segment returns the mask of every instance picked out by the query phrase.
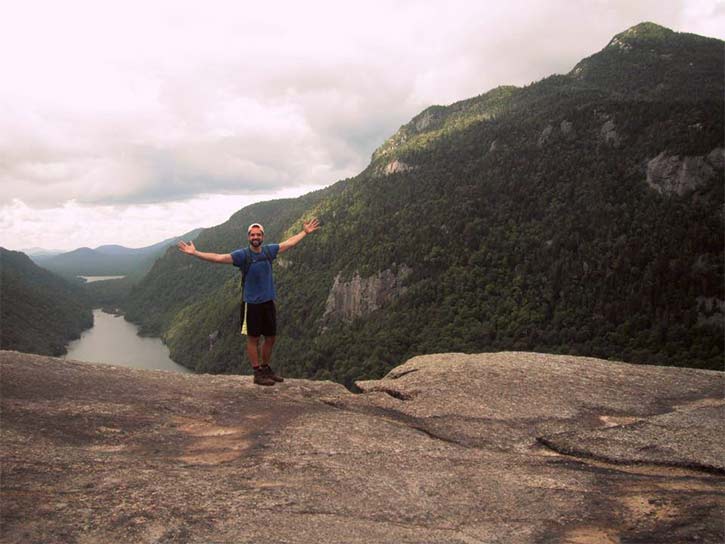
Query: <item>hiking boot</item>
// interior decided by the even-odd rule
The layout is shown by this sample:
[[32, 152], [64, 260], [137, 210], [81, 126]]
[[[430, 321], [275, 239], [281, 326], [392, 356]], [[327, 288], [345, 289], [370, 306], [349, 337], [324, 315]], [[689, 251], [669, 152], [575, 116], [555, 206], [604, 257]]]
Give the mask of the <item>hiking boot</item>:
[[275, 374], [272, 368], [268, 365], [262, 365], [260, 368], [266, 376], [270, 378], [276, 382], [283, 382], [284, 380], [285, 379]]
[[267, 386], [271, 386], [275, 384], [275, 381], [261, 368], [254, 368], [254, 376], [253, 383], [260, 385]]

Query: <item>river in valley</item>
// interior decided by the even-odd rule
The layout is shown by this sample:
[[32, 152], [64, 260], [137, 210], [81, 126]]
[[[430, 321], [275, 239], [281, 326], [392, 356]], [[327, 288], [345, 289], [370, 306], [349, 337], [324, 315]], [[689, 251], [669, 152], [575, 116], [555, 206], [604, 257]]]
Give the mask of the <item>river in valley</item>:
[[80, 339], [71, 342], [67, 347], [68, 351], [64, 358], [82, 361], [95, 362], [143, 369], [173, 371], [185, 373], [192, 371], [172, 361], [169, 356], [169, 351], [159, 338], [144, 337], [138, 336], [136, 326], [126, 320], [121, 316], [116, 316], [95, 308], [93, 312], [94, 326], [83, 332]]

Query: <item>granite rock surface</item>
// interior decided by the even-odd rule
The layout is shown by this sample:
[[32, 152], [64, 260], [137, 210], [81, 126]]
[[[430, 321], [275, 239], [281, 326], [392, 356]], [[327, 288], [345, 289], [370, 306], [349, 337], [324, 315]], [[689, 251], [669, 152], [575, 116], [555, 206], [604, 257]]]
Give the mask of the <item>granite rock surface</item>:
[[515, 543], [722, 542], [725, 507], [725, 475], [723, 419], [723, 374], [709, 371], [632, 365], [594, 359], [533, 353], [445, 354], [415, 357], [379, 380], [357, 383], [363, 393], [355, 394], [335, 383], [290, 379], [273, 387], [256, 387], [248, 376], [191, 375], [137, 370], [0, 351], [1, 434], [0, 541], [10, 543], [81, 543], [114, 542], [169, 543]]

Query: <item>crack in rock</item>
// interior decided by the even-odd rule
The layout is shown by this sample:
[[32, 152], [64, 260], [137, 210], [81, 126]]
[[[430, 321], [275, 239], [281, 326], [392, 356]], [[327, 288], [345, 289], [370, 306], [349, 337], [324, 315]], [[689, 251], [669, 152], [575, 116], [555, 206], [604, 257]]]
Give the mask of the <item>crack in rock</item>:
[[392, 397], [402, 401], [408, 401], [414, 399], [415, 395], [407, 393], [402, 392], [394, 389], [384, 388], [380, 388], [376, 390], [387, 394]]
[[419, 423], [421, 420], [389, 408], [375, 407], [371, 407], [364, 409], [353, 407], [342, 406], [330, 399], [323, 399], [320, 401], [329, 406], [344, 411], [362, 413], [390, 421], [391, 420], [404, 426], [422, 433], [432, 439], [441, 441], [468, 449], [477, 449], [476, 446], [471, 446], [437, 434], [429, 430]]
[[561, 446], [550, 440], [544, 437], [536, 437], [537, 443], [559, 454], [570, 457], [580, 459], [584, 461], [589, 460], [601, 461], [612, 464], [627, 466], [656, 466], [687, 469], [702, 472], [720, 475], [725, 475], [725, 470], [718, 467], [692, 462], [665, 461], [651, 460], [635, 460], [617, 459], [609, 456], [596, 454], [583, 450], [575, 448]]
[[400, 372], [393, 375], [389, 374], [389, 375], [385, 377], [392, 380], [398, 379], [405, 375], [419, 371], [419, 369], [415, 368], [411, 369]]

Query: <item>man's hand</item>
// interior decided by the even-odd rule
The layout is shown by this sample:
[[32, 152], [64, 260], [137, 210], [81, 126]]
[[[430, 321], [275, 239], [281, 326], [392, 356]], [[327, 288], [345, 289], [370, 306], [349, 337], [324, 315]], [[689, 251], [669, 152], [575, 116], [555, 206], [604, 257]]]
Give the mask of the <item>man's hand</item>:
[[187, 254], [194, 255], [196, 251], [193, 241], [189, 242], [188, 244], [182, 240], [178, 242], [177, 246], [179, 250]]
[[320, 225], [317, 218], [313, 218], [312, 220], [303, 223], [303, 230], [295, 235], [286, 240], [279, 245], [279, 252], [284, 252], [293, 247], [303, 239], [306, 235], [311, 233], [318, 229]]
[[309, 234], [313, 232], [319, 228], [319, 222], [317, 218], [313, 218], [311, 221], [303, 223], [303, 229], [306, 234]]

